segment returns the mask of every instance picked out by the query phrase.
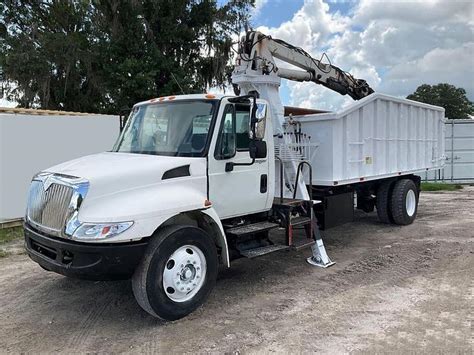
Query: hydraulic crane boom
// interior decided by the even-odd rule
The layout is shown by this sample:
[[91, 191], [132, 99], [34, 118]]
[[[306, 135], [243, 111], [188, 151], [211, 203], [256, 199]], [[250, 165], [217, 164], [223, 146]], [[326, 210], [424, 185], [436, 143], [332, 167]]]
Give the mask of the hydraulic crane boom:
[[[281, 78], [296, 81], [311, 81], [322, 85], [343, 95], [349, 94], [354, 100], [358, 100], [371, 94], [373, 91], [365, 80], [355, 78], [350, 74], [331, 64], [325, 64], [320, 61], [313, 58], [305, 51], [279, 39], [274, 39], [257, 31], [249, 31], [241, 40], [239, 47], [239, 56], [237, 59], [237, 66], [239, 67], [236, 72], [240, 72], [246, 68], [250, 69], [262, 75], [276, 75]], [[298, 70], [283, 68], [278, 68], [275, 63], [274, 57], [302, 69]]]

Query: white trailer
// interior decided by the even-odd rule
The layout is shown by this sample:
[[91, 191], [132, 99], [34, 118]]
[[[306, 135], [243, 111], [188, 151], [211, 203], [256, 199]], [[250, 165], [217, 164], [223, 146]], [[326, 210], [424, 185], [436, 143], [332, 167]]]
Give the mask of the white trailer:
[[[219, 264], [229, 267], [233, 259], [256, 257], [281, 250], [311, 247], [312, 255], [306, 260], [313, 265], [327, 267], [333, 264], [326, 253], [320, 230], [353, 220], [355, 193], [358, 207], [368, 213], [376, 208], [381, 222], [402, 225], [411, 224], [416, 218], [420, 179], [412, 173], [438, 167], [443, 163], [444, 146], [442, 109], [373, 93], [364, 80], [354, 78], [336, 67], [319, 63], [302, 50], [252, 31], [242, 40], [233, 78], [237, 96], [209, 95], [187, 95], [163, 97], [136, 104], [114, 148], [109, 152], [87, 156], [46, 169], [34, 177], [30, 188], [25, 226], [26, 251], [31, 258], [45, 269], [71, 277], [95, 279], [132, 278], [133, 291], [138, 304], [151, 315], [169, 320], [184, 317], [204, 302], [215, 284]], [[281, 77], [315, 82], [362, 101], [338, 113], [319, 114], [285, 119], [278, 92]], [[304, 72], [277, 68], [272, 55], [308, 70]]]

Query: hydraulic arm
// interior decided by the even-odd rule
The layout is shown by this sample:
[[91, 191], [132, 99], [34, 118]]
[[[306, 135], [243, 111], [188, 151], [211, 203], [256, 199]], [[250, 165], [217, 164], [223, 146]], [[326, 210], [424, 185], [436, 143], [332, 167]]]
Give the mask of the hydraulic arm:
[[[272, 38], [259, 32], [254, 31], [250, 31], [240, 40], [236, 72], [241, 72], [246, 69], [250, 69], [256, 73], [263, 75], [277, 75], [278, 77], [294, 81], [311, 81], [324, 86], [343, 95], [350, 95], [354, 100], [358, 100], [371, 94], [373, 91], [365, 80], [355, 78], [350, 74], [331, 64], [325, 64], [311, 57], [307, 52], [284, 41]], [[274, 58], [277, 58], [285, 62], [304, 70], [280, 68], [275, 64]]]

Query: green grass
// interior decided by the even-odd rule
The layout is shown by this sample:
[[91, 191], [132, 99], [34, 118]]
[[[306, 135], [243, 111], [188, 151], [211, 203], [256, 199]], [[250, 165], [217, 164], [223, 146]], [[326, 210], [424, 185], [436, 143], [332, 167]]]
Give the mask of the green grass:
[[437, 183], [431, 182], [422, 182], [421, 185], [421, 190], [424, 191], [454, 191], [459, 190], [463, 188], [463, 186], [458, 184]]
[[11, 241], [17, 239], [23, 238], [23, 231], [22, 227], [12, 227], [14, 228], [10, 228], [0, 229], [0, 244], [3, 244]]

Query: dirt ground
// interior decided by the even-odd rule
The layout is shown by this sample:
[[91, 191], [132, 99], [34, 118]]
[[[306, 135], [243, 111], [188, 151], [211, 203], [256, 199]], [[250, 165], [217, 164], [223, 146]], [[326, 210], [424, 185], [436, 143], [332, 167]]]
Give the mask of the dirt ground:
[[207, 303], [193, 314], [179, 321], [166, 323], [155, 320], [140, 309], [133, 298], [130, 282], [92, 282], [69, 279], [43, 270], [24, 255], [13, 255], [0, 260], [0, 352], [90, 352], [94, 353], [125, 352], [135, 353], [174, 352], [237, 352], [241, 353], [268, 352], [308, 352], [329, 353], [366, 352], [370, 353], [422, 351], [428, 353], [473, 353], [473, 314], [474, 228], [474, 187], [469, 187], [457, 192], [422, 193], [418, 217], [413, 225], [402, 227], [379, 224], [376, 214], [358, 214], [355, 222], [325, 232], [325, 241], [329, 255], [337, 264], [327, 269], [312, 267], [304, 261], [311, 251], [273, 253], [257, 259], [235, 261], [232, 268], [221, 272], [216, 287]]

